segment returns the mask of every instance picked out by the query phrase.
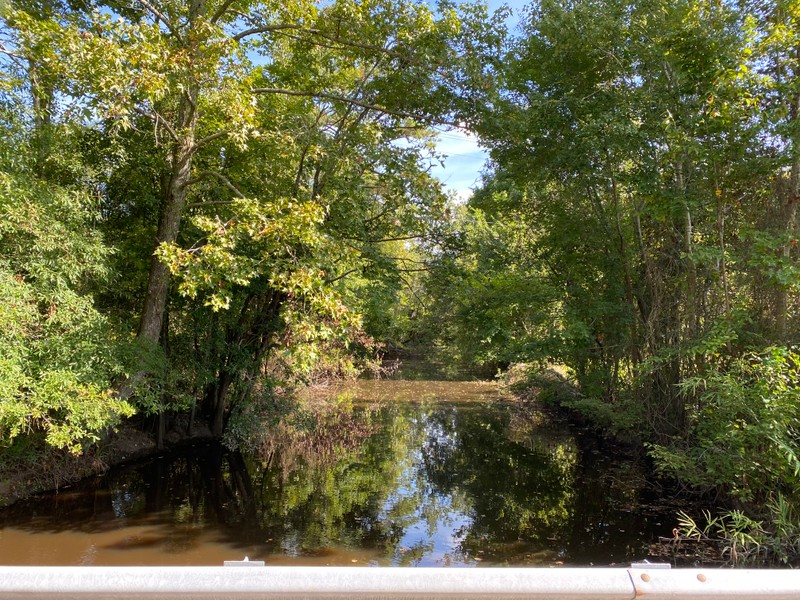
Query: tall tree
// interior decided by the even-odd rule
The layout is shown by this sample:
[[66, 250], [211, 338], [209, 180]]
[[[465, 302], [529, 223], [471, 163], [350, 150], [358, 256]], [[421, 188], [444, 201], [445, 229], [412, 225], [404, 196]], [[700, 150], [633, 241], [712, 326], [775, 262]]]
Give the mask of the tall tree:
[[[724, 344], [733, 334], [718, 324], [733, 314], [729, 255], [733, 215], [763, 169], [754, 106], [755, 87], [747, 66], [752, 50], [744, 16], [732, 6], [713, 2], [587, 0], [576, 2], [545, 0], [532, 5], [522, 33], [500, 68], [500, 94], [481, 93], [479, 84], [473, 89], [483, 101], [476, 113], [476, 127], [490, 148], [501, 180], [509, 180], [525, 194], [515, 204], [535, 234], [532, 249], [544, 277], [563, 291], [547, 312], [557, 313], [551, 330], [565, 341], [558, 358], [566, 361], [591, 397], [605, 397], [612, 404], [628, 396], [643, 408], [654, 429], [667, 436], [684, 430], [687, 397], [676, 384], [704, 367], [696, 348]], [[757, 166], [747, 179], [747, 167]], [[505, 218], [502, 206], [495, 218]]]
[[[163, 357], [176, 348], [193, 349], [198, 356], [192, 388], [201, 396], [215, 432], [220, 434], [233, 402], [229, 393], [237, 378], [256, 380], [271, 349], [282, 340], [297, 349], [316, 338], [357, 335], [359, 318], [343, 301], [358, 306], [353, 277], [403, 269], [387, 245], [427, 236], [442, 213], [443, 195], [419, 158], [427, 143], [425, 126], [455, 120], [459, 48], [494, 43], [484, 12], [471, 6], [459, 11], [445, 3], [436, 14], [428, 6], [398, 1], [356, 2], [345, 0], [321, 7], [307, 1], [284, 4], [220, 1], [139, 2], [73, 2], [35, 17], [20, 4], [13, 6], [7, 21], [27, 50], [40, 55], [62, 118], [84, 126], [101, 170], [98, 193], [103, 198], [106, 229], [126, 250], [118, 265], [133, 275], [104, 297], [139, 304], [137, 338], [150, 354]], [[170, 398], [166, 387], [148, 392], [147, 372], [162, 370], [151, 361], [120, 387], [124, 398], [139, 384], [142, 409], [158, 413], [187, 403]], [[135, 287], [147, 272], [141, 301]]]

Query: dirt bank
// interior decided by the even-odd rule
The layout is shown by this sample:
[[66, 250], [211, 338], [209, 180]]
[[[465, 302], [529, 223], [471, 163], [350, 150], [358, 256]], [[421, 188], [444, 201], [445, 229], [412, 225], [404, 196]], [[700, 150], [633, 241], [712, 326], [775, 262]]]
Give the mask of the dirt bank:
[[165, 436], [163, 448], [159, 448], [151, 436], [132, 426], [123, 426], [103, 443], [89, 449], [79, 456], [52, 448], [26, 448], [18, 452], [20, 457], [7, 459], [0, 468], [0, 508], [39, 493], [53, 491], [82, 479], [103, 474], [110, 468], [128, 461], [143, 458], [158, 452], [164, 452], [194, 441], [213, 437], [207, 426], [198, 424], [190, 433], [172, 430]]

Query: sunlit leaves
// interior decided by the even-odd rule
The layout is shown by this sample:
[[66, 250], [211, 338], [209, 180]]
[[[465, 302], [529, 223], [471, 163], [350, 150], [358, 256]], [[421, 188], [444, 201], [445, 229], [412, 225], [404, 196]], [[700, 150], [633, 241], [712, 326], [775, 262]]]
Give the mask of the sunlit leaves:
[[110, 378], [122, 369], [118, 345], [113, 341], [111, 325], [93, 306], [92, 297], [82, 290], [88, 277], [101, 277], [105, 271], [103, 262], [108, 252], [97, 233], [90, 230], [92, 204], [86, 195], [3, 175], [0, 179], [0, 212], [3, 224], [0, 228], [0, 321], [3, 325], [0, 335], [0, 392], [0, 436], [7, 445], [21, 434], [42, 431], [51, 445], [77, 452], [134, 411], [128, 403], [117, 398], [109, 386]]
[[193, 218], [194, 225], [206, 235], [189, 249], [182, 249], [175, 245], [163, 245], [158, 251], [161, 257], [180, 278], [179, 288], [182, 294], [195, 298], [201, 291], [207, 298], [206, 303], [216, 310], [228, 307], [235, 288], [245, 287], [256, 277], [270, 278], [287, 292], [292, 291], [293, 280], [284, 273], [293, 263], [294, 249], [303, 244], [307, 249], [314, 245], [320, 233], [316, 228], [322, 220], [323, 212], [320, 206], [312, 202], [303, 203], [284, 198], [274, 202], [262, 202], [244, 199], [232, 201], [230, 211], [224, 220], [218, 215], [212, 217], [201, 214]]

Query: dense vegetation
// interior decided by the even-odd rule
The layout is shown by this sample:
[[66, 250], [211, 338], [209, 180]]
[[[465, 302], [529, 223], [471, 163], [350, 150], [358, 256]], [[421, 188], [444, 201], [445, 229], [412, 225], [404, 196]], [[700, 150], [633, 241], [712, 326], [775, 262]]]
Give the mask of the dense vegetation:
[[[800, 385], [798, 343], [798, 204], [800, 200], [800, 8], [796, 2], [542, 1], [532, 4], [519, 37], [512, 39], [496, 74], [497, 90], [482, 95], [474, 127], [492, 153], [493, 168], [459, 217], [460, 243], [438, 257], [438, 275], [431, 289], [437, 299], [435, 320], [448, 324], [444, 340], [464, 359], [496, 368], [519, 362], [533, 364], [531, 380], [547, 384], [541, 370], [556, 365], [579, 386], [580, 394], [565, 399], [567, 406], [607, 431], [646, 443], [658, 469], [698, 490], [724, 496], [754, 517], [795, 523], [792, 536], [763, 528], [758, 544], [785, 560], [787, 546], [797, 550], [796, 503], [800, 489], [798, 452]], [[757, 528], [736, 513], [740, 531]]]
[[2, 47], [2, 292], [4, 314], [0, 430], [6, 446], [21, 436], [44, 436], [49, 445], [78, 452], [104, 437], [121, 419], [135, 414], [157, 421], [161, 438], [171, 416], [202, 417], [216, 436], [241, 430], [273, 410], [274, 387], [320, 371], [349, 372], [355, 360], [373, 357], [376, 344], [363, 328], [361, 315], [383, 313], [369, 304], [397, 292], [406, 273], [416, 271], [417, 256], [404, 242], [435, 238], [448, 206], [439, 184], [427, 173], [432, 125], [455, 118], [458, 82], [467, 76], [457, 58], [497, 37], [482, 8], [444, 6], [435, 14], [425, 6], [402, 2], [336, 2], [319, 9], [313, 1], [281, 5], [259, 2], [72, 2], [46, 2], [14, 2], [5, 8]]
[[[271, 3], [252, 0], [13, 0], [1, 6], [0, 153], [0, 434], [6, 456], [34, 443], [77, 453], [103, 442], [123, 420], [149, 428], [161, 441], [167, 429], [202, 421], [231, 444], [250, 443], [265, 419], [273, 421], [289, 410], [279, 391], [294, 383], [355, 372], [385, 348], [436, 347], [447, 360], [491, 372], [527, 363], [531, 385], [545, 385], [555, 367], [579, 389], [564, 402], [604, 430], [645, 444], [660, 470], [700, 491], [722, 493], [752, 515], [794, 524], [800, 488], [798, 342], [800, 153], [800, 6], [794, 1], [540, 0], [529, 5], [518, 34], [506, 34], [503, 11], [491, 16], [482, 5], [426, 4], [394, 0]], [[436, 125], [463, 125], [478, 134], [493, 158], [482, 184], [465, 206], [452, 202], [429, 172]]]

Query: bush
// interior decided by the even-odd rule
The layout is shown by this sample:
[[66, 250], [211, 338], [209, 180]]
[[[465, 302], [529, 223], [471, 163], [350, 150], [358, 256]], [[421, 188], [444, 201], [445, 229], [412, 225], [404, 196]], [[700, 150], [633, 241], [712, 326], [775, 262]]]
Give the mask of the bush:
[[110, 251], [92, 230], [91, 200], [86, 195], [38, 182], [33, 182], [0, 173], [0, 442], [9, 447], [18, 436], [39, 432], [49, 445], [79, 453], [84, 446], [99, 439], [103, 431], [117, 424], [121, 418], [132, 414], [133, 408], [109, 390], [111, 379], [123, 369], [118, 358], [119, 341], [110, 324], [94, 307], [86, 282], [99, 280], [104, 274], [104, 260]]
[[689, 413], [689, 435], [671, 446], [653, 445], [650, 451], [660, 471], [702, 489], [721, 489], [741, 502], [764, 505], [773, 494], [781, 493], [792, 499], [800, 492], [800, 465], [798, 439], [800, 420], [800, 355], [792, 348], [772, 347], [759, 354], [750, 354], [736, 360], [726, 369], [718, 367], [703, 375], [685, 380], [682, 385], [683, 390], [698, 400]]

